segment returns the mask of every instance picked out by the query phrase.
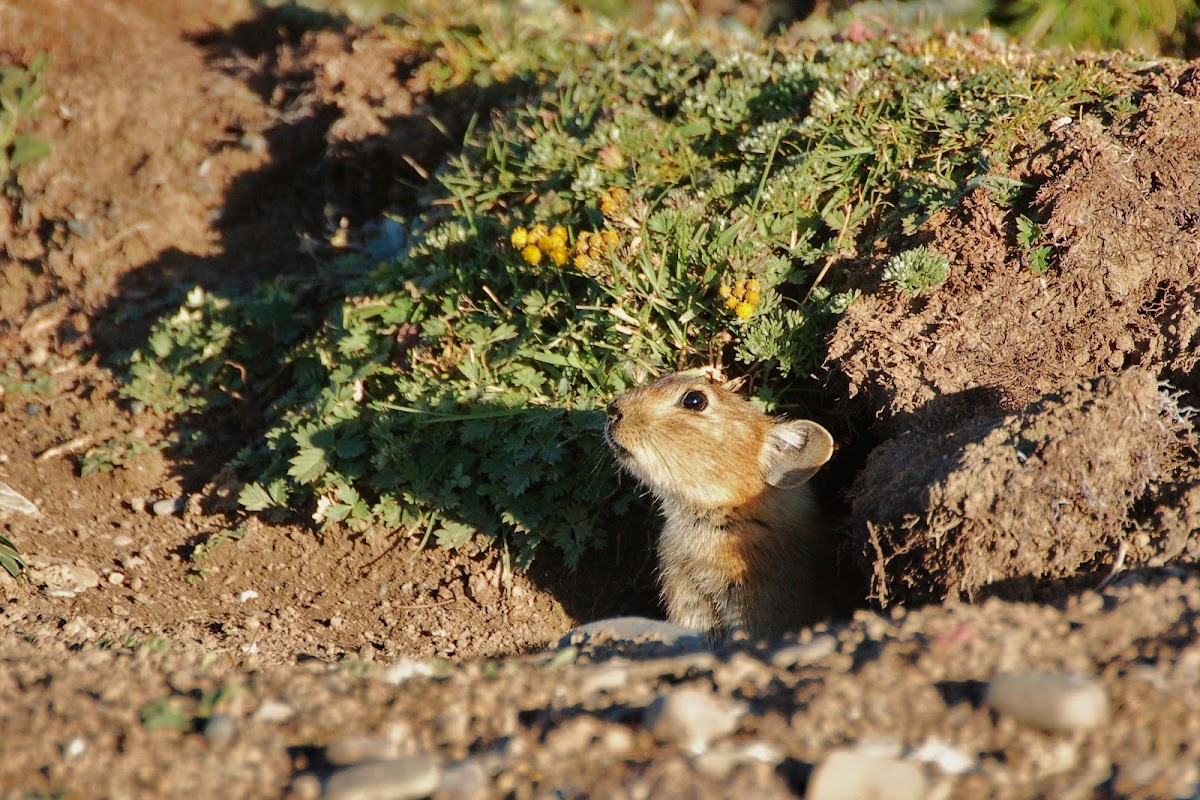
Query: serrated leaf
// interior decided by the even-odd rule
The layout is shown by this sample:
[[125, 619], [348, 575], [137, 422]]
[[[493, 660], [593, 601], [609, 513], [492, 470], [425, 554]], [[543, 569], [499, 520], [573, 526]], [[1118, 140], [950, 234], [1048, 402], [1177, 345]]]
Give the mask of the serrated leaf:
[[325, 451], [315, 447], [305, 449], [290, 459], [288, 474], [298, 483], [304, 485], [313, 483], [328, 469], [328, 463]]
[[276, 505], [276, 501], [267, 490], [261, 484], [254, 482], [245, 485], [239, 494], [238, 501], [241, 506], [250, 511], [261, 511]]
[[469, 542], [475, 532], [475, 527], [460, 522], [448, 521], [442, 524], [435, 534], [435, 539], [440, 547], [448, 549], [456, 549]]

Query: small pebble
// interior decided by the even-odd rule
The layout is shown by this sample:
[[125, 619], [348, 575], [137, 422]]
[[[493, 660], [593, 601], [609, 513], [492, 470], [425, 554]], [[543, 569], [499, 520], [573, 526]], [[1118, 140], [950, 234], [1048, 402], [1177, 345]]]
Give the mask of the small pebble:
[[758, 762], [776, 764], [781, 760], [781, 755], [771, 746], [760, 742], [746, 745], [723, 746], [695, 756], [692, 763], [699, 771], [712, 778], [725, 779], [737, 768], [746, 764]]
[[118, 585], [124, 583], [125, 577], [123, 573], [114, 571], [108, 575], [108, 580], [111, 584]]
[[11, 487], [0, 481], [0, 508], [34, 516], [38, 513], [38, 509], [36, 505]]
[[852, 750], [837, 750], [830, 753], [815, 767], [809, 780], [805, 800], [862, 800], [867, 797], [876, 800], [922, 800], [928, 796], [929, 790], [923, 770], [918, 764], [908, 761], [886, 758], [879, 758]]
[[254, 714], [255, 721], [266, 723], [277, 723], [284, 722], [290, 719], [294, 716], [295, 712], [291, 706], [276, 700], [265, 700], [258, 708]]
[[658, 698], [646, 708], [643, 717], [643, 725], [661, 742], [675, 742], [697, 753], [703, 752], [711, 742], [736, 730], [749, 707], [744, 703], [718, 696], [708, 689], [697, 687], [684, 687]]
[[365, 761], [394, 759], [401, 755], [398, 744], [383, 737], [362, 735], [345, 735], [334, 740], [326, 747], [325, 756], [330, 763], [342, 766], [350, 765]]
[[86, 740], [79, 736], [75, 736], [68, 741], [62, 748], [63, 757], [67, 759], [72, 759], [81, 756], [87, 749], [87, 744]]
[[258, 597], [258, 593], [253, 590], [246, 590], [238, 594], [237, 599], [239, 603], [245, 603]]
[[318, 800], [321, 794], [321, 784], [319, 778], [311, 772], [297, 776], [293, 781], [290, 787], [290, 793], [286, 796], [291, 800]]
[[942, 773], [948, 775], [960, 775], [975, 770], [977, 763], [976, 758], [940, 739], [930, 738], [908, 755], [910, 759], [935, 766]]
[[985, 701], [998, 712], [1023, 723], [1053, 732], [1066, 732], [1092, 729], [1107, 721], [1109, 714], [1109, 701], [1103, 685], [1096, 679], [1088, 676], [1072, 673], [1028, 671], [1005, 673], [996, 676], [989, 685]]
[[707, 647], [705, 636], [697, 630], [662, 621], [641, 617], [629, 616], [599, 620], [577, 627], [560, 638], [558, 646], [562, 648], [573, 645], [602, 644], [613, 642], [657, 642], [672, 648], [683, 650], [701, 650]]
[[785, 669], [818, 661], [836, 652], [837, 642], [833, 636], [827, 635], [819, 635], [809, 642], [787, 645], [775, 651], [771, 656], [770, 661], [773, 666]]
[[182, 496], [177, 496], [156, 501], [152, 506], [152, 510], [155, 515], [162, 516], [166, 516], [179, 514], [184, 508], [186, 504], [186, 498]]
[[438, 787], [441, 780], [441, 766], [435, 759], [425, 756], [410, 756], [386, 761], [370, 761], [342, 768], [331, 775], [326, 783], [323, 796], [329, 800], [413, 800], [430, 796]]
[[468, 758], [462, 761], [450, 764], [444, 769], [438, 791], [438, 797], [447, 800], [482, 800], [490, 795], [488, 772], [476, 758]]
[[237, 725], [235, 720], [227, 715], [218, 713], [210, 716], [204, 726], [204, 735], [209, 744], [223, 744], [229, 742], [236, 735]]

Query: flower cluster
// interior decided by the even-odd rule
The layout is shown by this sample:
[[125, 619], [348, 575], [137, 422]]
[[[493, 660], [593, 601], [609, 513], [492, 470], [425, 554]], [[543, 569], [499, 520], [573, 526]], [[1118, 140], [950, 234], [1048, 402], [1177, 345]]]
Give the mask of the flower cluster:
[[579, 233], [575, 245], [575, 254], [573, 262], [575, 267], [586, 274], [591, 274], [601, 267], [601, 263], [619, 242], [619, 235], [613, 229], [606, 229], [600, 232], [591, 232], [583, 231]]
[[723, 284], [719, 287], [719, 296], [723, 299], [725, 307], [731, 310], [741, 319], [748, 319], [752, 314], [762, 295], [762, 285], [760, 280], [753, 279], [739, 279], [733, 285]]
[[536, 266], [545, 258], [549, 258], [555, 265], [562, 266], [567, 263], [569, 256], [567, 245], [567, 232], [564, 226], [556, 225], [549, 229], [542, 223], [537, 223], [529, 229], [518, 227], [513, 230], [510, 239], [512, 245], [529, 265]]
[[620, 187], [610, 187], [601, 194], [598, 203], [601, 212], [607, 219], [614, 219], [622, 215], [627, 211], [629, 203], [628, 191]]

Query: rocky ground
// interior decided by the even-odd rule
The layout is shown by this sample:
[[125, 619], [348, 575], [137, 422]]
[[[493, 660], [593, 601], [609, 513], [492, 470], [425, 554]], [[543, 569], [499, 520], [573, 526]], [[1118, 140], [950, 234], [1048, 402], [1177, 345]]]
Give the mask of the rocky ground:
[[[40, 130], [55, 152], [28, 175], [26, 200], [0, 199], [0, 363], [10, 366], [0, 399], [0, 480], [37, 509], [7, 498], [0, 525], [29, 561], [27, 581], [0, 574], [0, 797], [562, 797], [1200, 797], [1200, 573], [1190, 567], [1200, 512], [1192, 423], [1197, 344], [1193, 162], [1197, 158], [1193, 71], [1180, 64], [1150, 72], [1142, 114], [1122, 128], [1070, 124], [1013, 169], [1042, 179], [1038, 199], [1070, 280], [1046, 286], [1024, 269], [1004, 271], [1013, 244], [978, 197], [936, 228], [939, 246], [970, 267], [935, 298], [898, 309], [870, 283], [833, 338], [830, 369], [845, 391], [847, 416], [878, 408], [874, 451], [848, 489], [851, 534], [864, 553], [879, 553], [872, 587], [877, 609], [773, 643], [735, 642], [715, 652], [670, 627], [609, 622], [559, 642], [575, 625], [616, 614], [657, 614], [647, 540], [634, 534], [575, 574], [544, 558], [530, 575], [509, 575], [497, 553], [426, 550], [398, 533], [356, 538], [237, 514], [230, 499], [237, 482], [220, 468], [245, 429], [233, 423], [208, 449], [181, 460], [156, 446], [173, 433], [170, 419], [117, 398], [108, 357], [134, 344], [175, 286], [225, 287], [313, 269], [333, 230], [407, 201], [404, 186], [455, 146], [468, 114], [446, 116], [440, 133], [422, 115], [423, 91], [396, 68], [421, 56], [371, 32], [333, 29], [304, 33], [292, 18], [235, 0], [165, 4], [131, 0], [26, 0], [0, 4], [0, 58], [23, 61], [44, 50], [55, 58]], [[1045, 532], [1058, 558], [1039, 565], [998, 533], [1042, 504], [1062, 523]], [[938, 501], [892, 486], [908, 505], [879, 504], [879, 489], [911, 463], [926, 464]], [[944, 549], [948, 509], [969, 522], [977, 548]], [[1064, 454], [1085, 452], [1087, 492], [1063, 495], [1077, 464]], [[1017, 323], [1026, 312], [1052, 326], [1027, 337]], [[114, 439], [150, 445], [97, 452]], [[932, 603], [904, 609], [906, 593]]]

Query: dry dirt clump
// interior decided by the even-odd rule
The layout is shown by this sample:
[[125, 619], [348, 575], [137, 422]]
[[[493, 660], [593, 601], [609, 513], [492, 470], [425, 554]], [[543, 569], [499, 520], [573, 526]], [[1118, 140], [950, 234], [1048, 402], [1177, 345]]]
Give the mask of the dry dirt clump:
[[1156, 556], [1177, 557], [1188, 548], [1189, 528], [1183, 520], [1174, 520], [1155, 537], [1134, 531], [1134, 505], [1173, 473], [1190, 427], [1176, 402], [1147, 370], [1132, 370], [1075, 385], [1058, 394], [1047, 395], [1011, 416], [979, 416], [947, 433], [919, 432], [894, 438], [874, 450], [851, 491], [855, 542], [870, 566], [872, 595], [885, 605], [896, 600], [939, 600], [997, 594], [1013, 597], [1028, 594], [1033, 582], [1069, 578], [1127, 556], [1136, 563]]
[[[879, 271], [867, 265], [857, 279], [865, 294], [845, 313], [832, 339], [828, 357], [835, 384], [857, 401], [851, 413], [881, 419], [880, 432], [891, 433], [908, 423], [921, 424], [931, 402], [961, 419], [981, 411], [1014, 410], [1068, 382], [1136, 366], [1149, 368], [1179, 387], [1194, 392], [1200, 385], [1195, 369], [1200, 351], [1200, 275], [1195, 268], [1200, 239], [1195, 207], [1200, 181], [1200, 74], [1195, 67], [1166, 70], [1150, 79], [1129, 122], [1105, 124], [1094, 118], [1061, 121], [1042, 146], [1013, 163], [1014, 176], [1036, 190], [1012, 211], [999, 206], [984, 188], [972, 193], [952, 217], [927, 226], [917, 241], [945, 254], [953, 265], [947, 283], [916, 298], [906, 298], [871, 276]], [[1043, 225], [1052, 254], [1045, 274], [1035, 274], [1017, 241], [1016, 220], [1022, 213]]]

